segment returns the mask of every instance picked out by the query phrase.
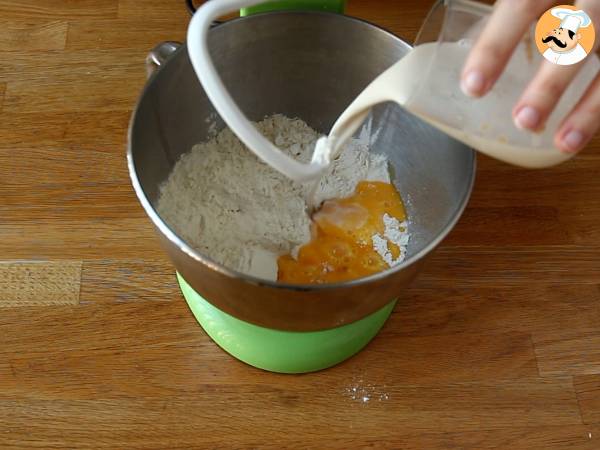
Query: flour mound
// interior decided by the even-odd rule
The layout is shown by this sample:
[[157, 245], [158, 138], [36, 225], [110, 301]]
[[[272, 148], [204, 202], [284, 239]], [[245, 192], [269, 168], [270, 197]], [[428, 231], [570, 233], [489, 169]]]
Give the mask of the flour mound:
[[[268, 280], [277, 280], [277, 258], [281, 255], [292, 253], [310, 240], [310, 220], [305, 199], [310, 186], [293, 182], [258, 159], [229, 129], [225, 128], [210, 140], [196, 145], [176, 163], [168, 179], [161, 187], [157, 208], [158, 213], [173, 230], [190, 245], [213, 260], [231, 269]], [[368, 180], [389, 182], [387, 158], [369, 153], [369, 133], [364, 133], [357, 139], [353, 139], [318, 185], [316, 196], [320, 201], [348, 196], [353, 193], [359, 181]], [[310, 161], [319, 134], [300, 119], [290, 119], [280, 115], [274, 115], [256, 124], [259, 131], [286, 153], [303, 162]]]

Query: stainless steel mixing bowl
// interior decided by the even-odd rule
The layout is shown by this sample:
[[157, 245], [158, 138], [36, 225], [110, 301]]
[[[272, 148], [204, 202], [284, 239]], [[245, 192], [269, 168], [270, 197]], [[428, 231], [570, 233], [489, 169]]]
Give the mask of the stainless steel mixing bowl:
[[[406, 202], [412, 237], [406, 262], [392, 269], [360, 280], [338, 284], [313, 286], [285, 285], [253, 278], [230, 270], [191, 248], [160, 218], [155, 209], [160, 185], [165, 181], [178, 158], [195, 144], [208, 139], [208, 119], [215, 111], [194, 74], [185, 48], [165, 45], [152, 55], [160, 61], [162, 52], [174, 51], [150, 79], [141, 96], [132, 118], [129, 135], [128, 162], [133, 185], [142, 205], [157, 229], [163, 245], [178, 271], [194, 290], [219, 309], [241, 320], [274, 329], [296, 331], [324, 330], [355, 322], [380, 309], [394, 299], [402, 301], [403, 295], [431, 252], [456, 224], [468, 201], [474, 181], [475, 169], [475, 152], [393, 105], [382, 105], [373, 112], [374, 127], [383, 127], [372, 147], [373, 152], [387, 154], [393, 168], [393, 180]], [[229, 21], [211, 30], [209, 41], [215, 63], [226, 85], [245, 113], [254, 121], [275, 113], [300, 118], [319, 131], [326, 133], [340, 113], [369, 82], [408, 52], [411, 47], [397, 37], [369, 23], [342, 15], [312, 12], [272, 12]]]

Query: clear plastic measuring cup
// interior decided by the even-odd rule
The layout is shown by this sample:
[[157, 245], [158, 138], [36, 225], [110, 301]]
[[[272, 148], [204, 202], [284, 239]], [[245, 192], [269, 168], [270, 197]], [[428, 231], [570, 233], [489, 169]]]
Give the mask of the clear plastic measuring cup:
[[[513, 164], [528, 167], [546, 167], [561, 163], [573, 155], [560, 152], [554, 145], [554, 135], [562, 120], [578, 101], [600, 69], [600, 63], [596, 54], [592, 53], [584, 60], [578, 74], [561, 98], [542, 131], [538, 133], [518, 129], [512, 121], [512, 111], [519, 98], [542, 64], [549, 64], [538, 51], [535, 41], [535, 22], [521, 40], [506, 68], [491, 91], [484, 97], [476, 99], [465, 96], [460, 89], [460, 75], [468, 54], [494, 10], [491, 6], [471, 0], [444, 0], [436, 3], [427, 17], [415, 42], [415, 48], [429, 61], [419, 64], [423, 71], [415, 89], [404, 105], [407, 109], [431, 122], [438, 127], [482, 152]], [[567, 70], [559, 65], [558, 70]]]
[[549, 64], [537, 50], [533, 25], [517, 46], [506, 68], [490, 92], [482, 98], [477, 99], [466, 96], [460, 89], [460, 76], [468, 55], [493, 11], [493, 7], [471, 0], [440, 0], [433, 7], [423, 25], [412, 51], [371, 83], [336, 121], [329, 135], [326, 145], [333, 158], [342, 150], [344, 142], [350, 137], [375, 104], [387, 101], [394, 101], [447, 134], [483, 153], [504, 161], [524, 167], [541, 168], [558, 164], [574, 156], [558, 150], [554, 145], [554, 135], [561, 121], [578, 101], [596, 75], [600, 66], [597, 55], [590, 53], [570, 86], [561, 98], [542, 131], [538, 133], [517, 129], [512, 119], [512, 111], [521, 94], [538, 70], [541, 64]]

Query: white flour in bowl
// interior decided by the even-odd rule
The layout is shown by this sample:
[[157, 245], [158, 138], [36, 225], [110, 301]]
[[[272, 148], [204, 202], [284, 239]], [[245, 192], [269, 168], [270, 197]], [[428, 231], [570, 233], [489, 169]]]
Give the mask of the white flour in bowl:
[[[305, 192], [309, 187], [293, 182], [261, 161], [243, 145], [230, 129], [226, 128], [207, 142], [198, 144], [178, 161], [168, 179], [162, 186], [157, 207], [158, 213], [173, 230], [190, 245], [215, 261], [237, 271], [270, 280], [277, 280], [277, 259], [280, 255], [292, 253], [310, 240], [310, 219], [306, 211]], [[370, 126], [366, 125], [358, 139], [351, 140], [338, 159], [332, 165], [320, 183], [316, 195], [319, 200], [347, 197], [353, 193], [359, 180], [390, 182], [387, 158], [369, 153]], [[278, 147], [303, 162], [309, 161], [319, 134], [299, 119], [290, 119], [281, 115], [274, 115], [256, 124], [259, 130]]]

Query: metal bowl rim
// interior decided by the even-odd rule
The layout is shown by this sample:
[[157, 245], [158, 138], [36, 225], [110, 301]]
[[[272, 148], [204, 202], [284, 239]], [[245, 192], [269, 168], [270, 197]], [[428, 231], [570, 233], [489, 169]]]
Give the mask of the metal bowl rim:
[[[317, 284], [307, 285], [282, 283], [266, 280], [248, 275], [228, 268], [199, 253], [178, 236], [162, 219], [147, 197], [138, 178], [133, 157], [132, 140], [133, 126], [136, 120], [141, 102], [157, 78], [163, 71], [159, 69], [148, 79], [135, 105], [128, 127], [127, 158], [128, 170], [134, 190], [147, 215], [162, 234], [181, 251], [194, 260], [230, 278], [243, 280], [253, 285], [269, 287], [275, 289], [299, 291], [320, 291], [343, 288], [349, 288], [382, 280], [408, 267], [422, 259], [435, 249], [454, 227], [463, 214], [472, 193], [476, 176], [476, 168], [477, 164], [475, 152], [471, 149], [471, 175], [468, 186], [458, 208], [439, 234], [422, 249], [398, 265], [369, 276], [350, 281], [326, 284]], [[271, 15], [319, 15], [334, 16], [341, 20], [347, 20], [367, 25], [387, 35], [408, 49], [412, 49], [412, 46], [388, 30], [380, 26], [363, 19], [335, 13], [320, 11], [273, 11], [235, 18], [218, 25], [218, 29], [240, 21], [251, 20], [256, 17]], [[185, 44], [174, 52], [165, 65], [180, 52], [188, 50]]]

